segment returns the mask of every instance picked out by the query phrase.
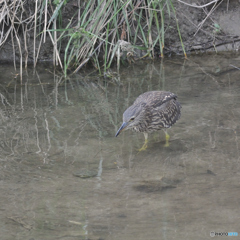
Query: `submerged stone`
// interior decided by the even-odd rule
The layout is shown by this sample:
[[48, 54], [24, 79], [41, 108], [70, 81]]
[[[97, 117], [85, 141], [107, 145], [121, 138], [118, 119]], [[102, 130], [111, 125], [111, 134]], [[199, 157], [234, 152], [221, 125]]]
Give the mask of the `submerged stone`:
[[75, 177], [86, 178], [96, 177], [98, 173], [98, 172], [94, 170], [82, 169], [80, 170], [79, 170], [73, 173], [73, 174]]

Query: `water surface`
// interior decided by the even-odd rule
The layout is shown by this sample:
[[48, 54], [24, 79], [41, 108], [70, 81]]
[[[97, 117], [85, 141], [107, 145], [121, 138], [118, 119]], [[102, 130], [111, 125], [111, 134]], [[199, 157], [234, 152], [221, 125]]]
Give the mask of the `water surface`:
[[[11, 66], [0, 66], [1, 75], [0, 80], [0, 138], [0, 185], [1, 219], [0, 235], [3, 240], [20, 239], [68, 240], [75, 239], [121, 240], [172, 239], [210, 239], [210, 232], [240, 232], [239, 227], [240, 180], [239, 167], [240, 156], [239, 149], [240, 89], [239, 70], [229, 65], [240, 66], [240, 57], [231, 53], [226, 55], [190, 56], [188, 60], [177, 58], [171, 58], [153, 62], [141, 62], [122, 68], [119, 75], [113, 71], [111, 79], [104, 79], [91, 73], [73, 76], [68, 79], [61, 78], [60, 74], [45, 66], [25, 72], [22, 87]], [[164, 90], [174, 92], [182, 105], [182, 117], [168, 132], [170, 136], [170, 147], [164, 147], [164, 132], [150, 134], [147, 151], [138, 152], [144, 141], [143, 134], [127, 131], [115, 138], [115, 133], [121, 124], [123, 111], [142, 93], [150, 90]], [[87, 178], [76, 175], [84, 170], [95, 171], [97, 175]]]

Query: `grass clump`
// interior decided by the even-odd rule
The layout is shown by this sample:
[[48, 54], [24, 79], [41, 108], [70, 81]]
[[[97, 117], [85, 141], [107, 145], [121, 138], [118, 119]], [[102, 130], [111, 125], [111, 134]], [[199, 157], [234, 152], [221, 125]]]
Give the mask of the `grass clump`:
[[[25, 68], [31, 54], [34, 67], [42, 57], [42, 51], [44, 44], [50, 43], [50, 50], [52, 53], [53, 64], [60, 67], [66, 77], [69, 70], [76, 72], [80, 70], [84, 65], [90, 61], [101, 73], [111, 66], [114, 60], [117, 59], [118, 69], [122, 60], [134, 61], [137, 58], [141, 58], [147, 56], [153, 59], [157, 55], [163, 56], [165, 34], [167, 30], [166, 19], [172, 17], [176, 19], [176, 26], [182, 43], [175, 10], [171, 0], [154, 1], [150, 0], [129, 0], [125, 1], [117, 0], [100, 0], [78, 1], [62, 0], [46, 1], [48, 0], [24, 1], [17, 0], [13, 1], [4, 1], [0, 10], [1, 14], [0, 23], [3, 29], [4, 34], [0, 43], [0, 47], [3, 47], [10, 35], [11, 38], [14, 56], [17, 51], [20, 64], [20, 72], [25, 61]], [[16, 58], [14, 58], [14, 64], [16, 64]]]

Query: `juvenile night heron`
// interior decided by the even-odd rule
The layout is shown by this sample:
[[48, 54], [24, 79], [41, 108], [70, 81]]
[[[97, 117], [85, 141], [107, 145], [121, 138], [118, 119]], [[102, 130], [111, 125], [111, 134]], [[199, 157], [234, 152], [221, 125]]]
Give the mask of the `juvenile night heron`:
[[[117, 132], [115, 136], [117, 137], [121, 132], [125, 130], [130, 129], [134, 130], [138, 132], [143, 132], [145, 138], [145, 142], [140, 151], [147, 149], [148, 133], [151, 132], [156, 131], [164, 129], [169, 128], [180, 118], [181, 114], [181, 105], [177, 100], [177, 96], [171, 92], [161, 91], [150, 91], [142, 94], [134, 101], [133, 105], [128, 108], [123, 114], [123, 122], [121, 126]], [[166, 137], [166, 142], [165, 146], [168, 146], [169, 135], [164, 130]]]

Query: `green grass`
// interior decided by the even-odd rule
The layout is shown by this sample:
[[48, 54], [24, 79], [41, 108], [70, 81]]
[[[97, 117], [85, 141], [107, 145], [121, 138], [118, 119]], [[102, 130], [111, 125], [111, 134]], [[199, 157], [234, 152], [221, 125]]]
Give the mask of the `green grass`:
[[[175, 28], [179, 35], [183, 51], [186, 57], [175, 9], [172, 0], [153, 1], [151, 0], [140, 1], [136, 0], [95, 0], [83, 1], [55, 0], [51, 2], [46, 0], [33, 1], [31, 6], [26, 3], [19, 0], [15, 0], [11, 5], [7, 1], [3, 2], [9, 11], [4, 13], [11, 23], [10, 30], [6, 32], [1, 45], [7, 43], [6, 39], [11, 35], [12, 41], [13, 51], [19, 53], [20, 71], [22, 73], [22, 66], [24, 61], [27, 68], [28, 56], [24, 53], [33, 51], [34, 67], [37, 64], [43, 45], [47, 40], [51, 42], [53, 65], [61, 68], [65, 76], [71, 73], [75, 73], [88, 63], [90, 63], [98, 70], [100, 74], [105, 74], [108, 68], [112, 66], [113, 62], [117, 62], [117, 68], [120, 69], [120, 62], [131, 62], [139, 58], [149, 57], [154, 58], [158, 56], [164, 57], [165, 35], [169, 26], [166, 22], [166, 18], [171, 18], [175, 19]], [[33, 34], [33, 45], [28, 42], [26, 36], [23, 40], [22, 35], [25, 36]], [[69, 10], [71, 14], [66, 14]], [[17, 58], [14, 62], [16, 65]]]

